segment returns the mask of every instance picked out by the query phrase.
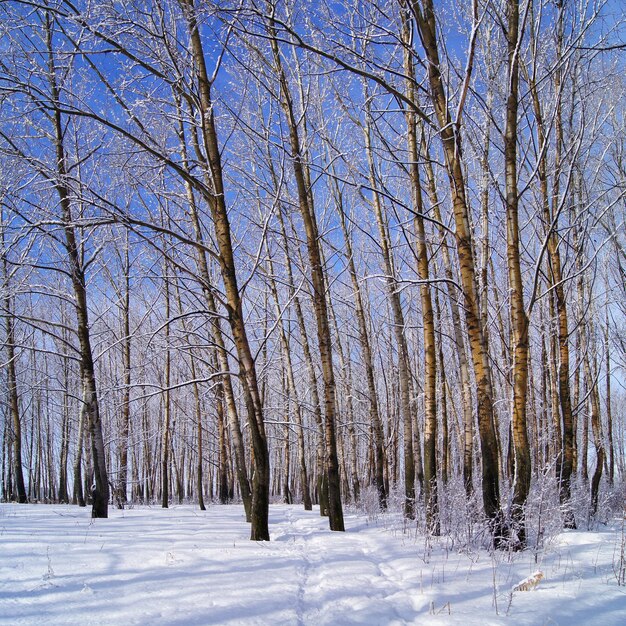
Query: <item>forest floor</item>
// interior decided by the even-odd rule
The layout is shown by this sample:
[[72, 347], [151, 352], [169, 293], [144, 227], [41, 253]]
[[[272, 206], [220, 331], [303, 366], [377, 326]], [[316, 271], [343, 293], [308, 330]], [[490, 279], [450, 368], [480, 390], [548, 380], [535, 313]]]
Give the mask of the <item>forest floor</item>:
[[[111, 508], [109, 519], [91, 520], [90, 510], [73, 506], [0, 504], [0, 624], [89, 624], [108, 625], [151, 624], [265, 624], [269, 625], [428, 624], [601, 625], [626, 625], [626, 587], [617, 585], [620, 557], [624, 548], [623, 525], [617, 522], [594, 531], [566, 531], [553, 538], [542, 550], [513, 553], [455, 548], [447, 537], [428, 541], [393, 514], [369, 516], [364, 513], [346, 513], [346, 533], [331, 533], [317, 511], [305, 512], [300, 506], [272, 505], [270, 511], [271, 542], [251, 542], [241, 505], [211, 506], [203, 513], [193, 506]], [[533, 591], [511, 593], [512, 587], [539, 569], [546, 576]]]

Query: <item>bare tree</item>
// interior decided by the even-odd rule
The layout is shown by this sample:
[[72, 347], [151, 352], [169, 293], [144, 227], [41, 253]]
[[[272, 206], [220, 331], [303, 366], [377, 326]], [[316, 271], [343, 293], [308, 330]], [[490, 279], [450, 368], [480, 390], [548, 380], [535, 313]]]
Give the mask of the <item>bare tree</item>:
[[219, 264], [226, 292], [228, 316], [238, 354], [242, 381], [249, 418], [248, 422], [254, 453], [253, 457], [254, 469], [252, 481], [251, 540], [269, 540], [268, 520], [270, 479], [269, 464], [269, 455], [263, 417], [263, 407], [258, 385], [254, 359], [246, 331], [238, 282], [224, 189], [222, 165], [211, 92], [212, 81], [208, 76], [203, 47], [192, 0], [181, 0], [181, 5], [185, 11], [200, 97], [198, 105], [202, 123], [201, 129], [207, 160], [205, 174], [208, 202], [211, 209], [219, 252]]
[[5, 221], [4, 210], [0, 209], [0, 221], [2, 253], [2, 262], [3, 278], [2, 285], [4, 293], [3, 312], [6, 336], [7, 376], [6, 384], [8, 404], [13, 428], [12, 439], [12, 445], [13, 453], [12, 466], [15, 483], [17, 502], [22, 503], [28, 502], [24, 479], [22, 455], [22, 422], [20, 414], [16, 370], [16, 358], [13, 305], [10, 282], [10, 274], [7, 257], [7, 244], [5, 238]]
[[519, 207], [519, 196], [517, 166], [519, 63], [520, 48], [524, 27], [523, 21], [520, 29], [519, 1], [509, 0], [507, 4], [507, 17], [508, 87], [506, 109], [506, 123], [504, 139], [506, 192], [507, 258], [510, 292], [510, 322], [512, 331], [513, 357], [513, 402], [512, 429], [515, 465], [514, 478], [513, 516], [516, 523], [520, 546], [525, 546], [526, 536], [524, 518], [524, 508], [530, 490], [531, 474], [531, 461], [527, 430], [528, 352], [528, 335], [529, 321], [525, 308], [519, 246], [520, 241], [518, 211]]
[[328, 477], [328, 509], [330, 528], [335, 531], [345, 531], [341, 501], [339, 469], [335, 428], [336, 414], [336, 393], [332, 354], [332, 344], [329, 321], [327, 298], [325, 290], [318, 229], [310, 188], [306, 182], [298, 128], [289, 87], [282, 66], [282, 62], [273, 24], [270, 20], [269, 28], [274, 62], [280, 83], [281, 101], [288, 124], [291, 155], [298, 192], [299, 209], [305, 228], [313, 291], [313, 299], [317, 328], [317, 337], [320, 354], [324, 384], [324, 408], [326, 455], [326, 470]]
[[53, 181], [59, 200], [70, 275], [74, 292], [77, 325], [76, 330], [79, 339], [83, 388], [83, 412], [90, 436], [91, 452], [94, 471], [94, 484], [92, 488], [92, 517], [108, 517], [109, 488], [103, 435], [99, 409], [97, 387], [91, 343], [85, 272], [85, 264], [81, 257], [73, 223], [71, 192], [67, 185], [68, 175], [59, 88], [57, 82], [57, 70], [53, 45], [53, 20], [51, 14], [46, 12], [44, 25], [46, 36], [50, 90], [50, 101], [52, 109], [54, 133], [53, 138], [56, 154], [56, 170]]
[[[417, 262], [417, 272], [420, 283], [420, 292], [423, 326], [424, 358], [424, 400], [425, 414], [424, 437], [424, 489], [427, 527], [430, 533], [436, 535], [440, 534], [437, 488], [437, 356], [434, 312], [431, 295], [429, 259], [424, 216], [425, 212], [419, 163], [418, 121], [415, 111], [409, 108], [406, 113], [407, 125], [408, 162], [407, 166], [410, 183], [414, 216]], [[417, 102], [417, 96], [414, 64], [411, 45], [412, 39], [410, 12], [403, 11], [403, 23], [404, 63], [407, 79], [407, 95], [411, 102]]]
[[370, 410], [370, 419], [372, 426], [374, 438], [375, 458], [375, 481], [378, 492], [381, 508], [386, 508], [387, 496], [384, 477], [385, 463], [383, 426], [380, 414], [371, 344], [367, 324], [361, 287], [357, 273], [351, 237], [348, 229], [342, 194], [334, 177], [333, 179], [333, 190], [343, 236], [347, 261], [355, 302], [355, 310], [358, 326], [359, 339], [365, 370], [369, 396]]
[[[435, 10], [431, 0], [412, 0], [411, 7], [421, 41], [428, 63], [428, 77], [432, 102], [436, 113], [450, 187], [456, 231], [456, 242], [465, 307], [466, 322], [473, 362], [478, 406], [477, 412], [481, 445], [483, 502], [486, 515], [492, 521], [494, 538], [497, 544], [503, 534], [496, 438], [493, 404], [494, 397], [491, 380], [488, 351], [480, 318], [476, 285], [476, 274], [473, 249], [473, 241], [469, 218], [469, 206], [467, 198], [460, 130], [462, 107], [457, 111], [456, 119], [452, 117], [449, 106], [449, 100], [441, 70]], [[469, 79], [472, 65], [471, 50], [466, 79]]]

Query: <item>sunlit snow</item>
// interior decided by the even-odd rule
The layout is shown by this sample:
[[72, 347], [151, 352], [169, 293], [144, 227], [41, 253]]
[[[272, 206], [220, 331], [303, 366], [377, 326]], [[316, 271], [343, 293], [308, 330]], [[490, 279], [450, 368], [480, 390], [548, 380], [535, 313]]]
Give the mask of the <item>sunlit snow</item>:
[[[0, 624], [119, 624], [312, 624], [430, 624], [610, 625], [626, 624], [626, 588], [618, 586], [615, 571], [619, 561], [622, 537], [619, 523], [593, 532], [569, 531], [560, 535], [536, 559], [532, 551], [512, 553], [454, 549], [444, 537], [430, 543], [392, 514], [369, 517], [362, 513], [346, 514], [346, 533], [331, 533], [317, 511], [305, 512], [300, 506], [272, 505], [270, 509], [271, 542], [251, 542], [241, 506], [211, 506], [205, 513], [192, 506], [174, 506], [169, 509], [142, 506], [124, 510], [110, 509], [110, 519], [91, 520], [89, 510], [73, 506], [0, 504]], [[510, 593], [514, 585], [540, 568], [545, 576], [533, 591]]]

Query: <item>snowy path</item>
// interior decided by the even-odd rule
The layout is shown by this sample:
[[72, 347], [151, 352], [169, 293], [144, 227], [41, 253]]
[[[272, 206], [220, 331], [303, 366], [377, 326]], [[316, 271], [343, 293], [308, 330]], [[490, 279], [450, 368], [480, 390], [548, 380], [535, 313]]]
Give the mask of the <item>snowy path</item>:
[[155, 624], [284, 624], [320, 626], [330, 624], [458, 624], [464, 626], [498, 624], [595, 624], [606, 626], [626, 624], [626, 589], [617, 586], [613, 572], [620, 536], [616, 530], [592, 533], [576, 532], [563, 534], [540, 564], [547, 577], [534, 592], [515, 594], [509, 607], [509, 589], [537, 568], [532, 554], [490, 556], [487, 552], [464, 554], [445, 549], [444, 543], [427, 552], [422, 539], [403, 532], [392, 517], [374, 524], [362, 515], [346, 515], [347, 533], [331, 533], [317, 512], [305, 512], [298, 506], [272, 505], [270, 512], [271, 543], [250, 542], [241, 506], [212, 506], [204, 513], [188, 505], [168, 509], [141, 507], [123, 511], [111, 510], [109, 520], [90, 520], [88, 510], [70, 506], [0, 505], [0, 624], [96, 624], [100, 625]]

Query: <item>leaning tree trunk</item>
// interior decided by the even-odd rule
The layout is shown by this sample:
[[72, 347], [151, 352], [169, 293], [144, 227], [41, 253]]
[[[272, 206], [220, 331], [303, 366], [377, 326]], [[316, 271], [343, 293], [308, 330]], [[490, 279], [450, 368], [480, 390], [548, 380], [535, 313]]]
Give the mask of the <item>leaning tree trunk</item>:
[[[315, 464], [317, 492], [317, 496], [321, 516], [328, 516], [328, 483], [327, 474], [324, 468], [325, 448], [325, 438], [318, 387], [318, 381], [312, 357], [310, 345], [300, 298], [295, 286], [290, 245], [283, 214], [283, 205], [279, 203], [277, 213], [281, 236], [283, 242], [284, 264], [287, 275], [287, 284], [289, 299], [293, 304], [299, 331], [303, 354], [308, 376], [311, 395], [311, 404], [317, 432]], [[267, 163], [270, 171], [275, 193], [279, 193], [279, 183], [270, 154], [268, 153]], [[307, 488], [310, 497], [310, 488]]]
[[94, 484], [92, 488], [92, 518], [106, 518], [108, 514], [109, 489], [104, 442], [100, 417], [96, 379], [91, 344], [86, 285], [83, 263], [79, 253], [73, 223], [70, 191], [67, 185], [68, 175], [68, 168], [63, 140], [64, 136], [58, 86], [56, 80], [56, 69], [52, 44], [53, 39], [51, 17], [46, 14], [46, 33], [48, 53], [49, 77], [53, 107], [54, 141], [56, 153], [56, 176], [55, 187], [59, 198], [65, 243], [70, 275], [74, 293], [74, 302], [77, 320], [77, 335], [79, 341], [83, 391], [83, 409], [90, 438], [92, 459], [94, 472]]
[[[404, 506], [404, 515], [409, 519], [413, 519], [415, 515], [415, 475], [416, 467], [413, 444], [413, 422], [411, 412], [408, 348], [404, 331], [404, 316], [394, 269], [390, 242], [379, 195], [378, 190], [371, 137], [370, 119], [368, 114], [364, 135], [366, 152], [368, 163], [370, 185], [373, 190], [372, 202], [376, 221], [378, 228], [385, 275], [385, 282], [387, 294], [393, 317], [393, 333], [398, 352], [398, 361], [397, 366], [400, 402], [399, 407], [403, 430], [404, 464], [404, 485], [405, 489]], [[424, 480], [419, 469], [420, 483]]]
[[369, 396], [370, 420], [373, 432], [375, 465], [374, 469], [375, 481], [381, 508], [387, 508], [387, 494], [384, 477], [385, 464], [384, 443], [384, 436], [378, 401], [374, 372], [373, 358], [363, 303], [363, 299], [355, 264], [351, 238], [347, 228], [342, 196], [335, 183], [334, 189], [335, 193], [336, 207], [338, 211], [346, 250], [346, 255], [354, 298], [355, 312], [357, 320], [359, 337]]
[[[352, 491], [355, 505], [359, 501], [361, 489], [358, 474], [358, 443], [354, 426], [355, 419], [353, 399], [353, 395], [354, 389], [353, 385], [351, 364], [349, 359], [350, 349], [349, 344], [347, 350], [348, 357], [346, 360], [337, 319], [332, 300], [329, 298], [329, 312], [335, 333], [335, 337], [339, 362], [339, 371], [345, 372], [347, 425], [350, 445], [350, 471], [352, 486]], [[345, 459], [345, 453], [342, 453], [344, 461], [343, 466], [343, 472], [345, 477], [345, 492], [349, 493], [346, 464]], [[342, 440], [340, 436], [338, 440], [341, 444]], [[328, 282], [325, 289], [329, 290]]]
[[318, 499], [320, 507], [320, 515], [328, 516], [328, 486], [327, 475], [324, 468], [325, 446], [325, 439], [321, 409], [321, 405], [318, 390], [318, 380], [314, 365], [302, 307], [299, 297], [296, 292], [292, 266], [292, 261], [285, 223], [281, 207], [279, 207], [278, 216], [284, 248], [285, 266], [287, 273], [287, 280], [290, 300], [293, 302], [305, 361], [311, 394], [311, 404], [317, 431], [316, 448], [316, 463]]
[[294, 375], [289, 342], [281, 317], [281, 306], [274, 276], [274, 270], [272, 258], [268, 250], [268, 266], [270, 278], [270, 289], [274, 298], [278, 323], [278, 330], [286, 373], [288, 398], [292, 403], [294, 408], [298, 466], [299, 470], [303, 504], [305, 510], [312, 510], [312, 503], [309, 488], [303, 425], [302, 412]]
[[483, 506], [486, 514], [491, 523], [494, 541], [498, 545], [504, 531], [501, 514], [497, 444], [494, 416], [494, 395], [491, 382], [489, 356], [481, 322], [476, 287], [476, 276], [469, 206], [466, 194], [463, 154], [459, 127], [451, 117], [448, 105], [449, 100], [444, 85], [439, 56], [434, 8], [432, 0], [411, 0], [419, 34], [427, 57], [430, 92], [438, 123], [449, 181], [456, 229], [456, 241], [461, 280], [464, 294], [466, 322], [473, 362], [476, 387], [479, 434], [481, 442]]
[[[320, 250], [319, 234], [314, 210], [306, 183], [298, 129], [288, 84], [282, 67], [282, 63], [276, 37], [272, 35], [271, 42], [274, 60], [280, 83], [281, 97], [281, 104], [288, 122], [292, 162], [298, 191], [299, 207], [305, 229], [313, 290], [314, 308], [324, 387], [324, 404], [326, 459], [326, 470], [328, 478], [328, 509], [330, 529], [336, 531], [345, 531], [341, 501], [340, 478], [335, 428], [336, 416], [336, 392], [332, 356], [332, 346], [328, 312]], [[269, 31], [274, 31], [271, 23]]]
[[[213, 286], [209, 270], [200, 218], [193, 189], [189, 181], [185, 181], [185, 186], [191, 220], [196, 244], [196, 260], [198, 267], [199, 276], [208, 311], [211, 317], [211, 339], [215, 343], [217, 359], [221, 373], [221, 382], [224, 401], [231, 437], [233, 441], [236, 473], [247, 521], [251, 521], [252, 495], [248, 476], [244, 443], [231, 377], [227, 351], [219, 317], [217, 313], [217, 306], [213, 292]], [[177, 106], [180, 118], [178, 130], [181, 152], [181, 158], [184, 171], [189, 174], [189, 165], [181, 107], [178, 101]], [[201, 155], [200, 145], [195, 130], [192, 135], [192, 140], [197, 155]]]
[[269, 514], [270, 466], [262, 403], [258, 383], [254, 358], [247, 335], [241, 298], [237, 278], [223, 177], [223, 170], [217, 133], [211, 87], [206, 65], [202, 40], [196, 18], [193, 0], [179, 0], [186, 17], [191, 44], [191, 48], [199, 90], [198, 104], [202, 127], [202, 134], [208, 169], [205, 173], [205, 196], [211, 211], [219, 253], [219, 263], [226, 296], [226, 307], [240, 367], [240, 375], [248, 416], [248, 423], [253, 452], [253, 469], [251, 519], [251, 540], [269, 540], [268, 518]]
[[[284, 222], [281, 209], [279, 212], [279, 218], [282, 236], [285, 243], [284, 249], [286, 266], [288, 273], [290, 297], [294, 302], [294, 308], [296, 313], [308, 375], [311, 392], [311, 403], [313, 407], [313, 414], [318, 432], [316, 452], [317, 491], [320, 508], [320, 515], [328, 516], [329, 507], [328, 500], [328, 474], [325, 468], [326, 445], [320, 398], [318, 392], [318, 380], [313, 361], [311, 357], [310, 345], [299, 297], [295, 295], [295, 287], [291, 266], [292, 262], [288, 254], [289, 244], [284, 226]], [[299, 125], [300, 143], [303, 155], [302, 169], [306, 188], [310, 195], [312, 191], [311, 177], [307, 162], [307, 148], [308, 142], [306, 120], [303, 116], [303, 123]], [[293, 68], [297, 83], [302, 111], [305, 106], [305, 88], [302, 78], [302, 73], [299, 56], [293, 47]], [[270, 155], [268, 141], [268, 164], [270, 168], [275, 189], [278, 190], [278, 182]], [[284, 8], [289, 12], [288, 5]], [[312, 196], [310, 201], [313, 206]]]

